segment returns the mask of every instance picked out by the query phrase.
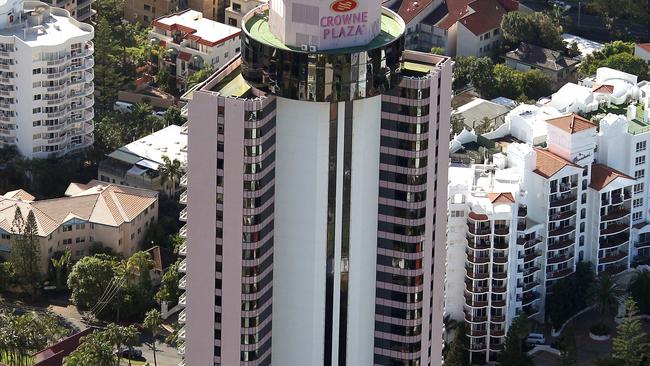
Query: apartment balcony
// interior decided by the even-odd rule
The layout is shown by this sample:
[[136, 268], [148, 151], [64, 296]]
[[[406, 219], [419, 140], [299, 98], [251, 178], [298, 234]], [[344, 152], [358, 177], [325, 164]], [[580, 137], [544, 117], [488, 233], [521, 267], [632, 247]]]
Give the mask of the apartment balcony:
[[184, 309], [180, 311], [178, 317], [178, 321], [179, 323], [184, 324], [186, 321], [186, 313]]
[[554, 243], [548, 245], [548, 251], [553, 251], [568, 248], [572, 245], [575, 244], [575, 239], [567, 239], [565, 240], [560, 241], [552, 242]]
[[576, 214], [576, 210], [568, 210], [559, 213], [553, 214], [549, 216], [549, 221], [556, 221], [565, 220], [574, 217]]
[[502, 236], [509, 235], [510, 231], [509, 227], [507, 226], [495, 226], [494, 229], [494, 234], [497, 235]]
[[599, 257], [599, 264], [609, 264], [614, 263], [627, 259], [629, 253], [622, 251], [619, 252], [617, 252], [601, 257]]
[[537, 250], [523, 256], [524, 263], [527, 263], [532, 261], [541, 256], [541, 251]]
[[[504, 337], [505, 335], [505, 328], [499, 327], [501, 328], [491, 328], [490, 331], [490, 336], [493, 337]], [[492, 347], [499, 346], [503, 346], [503, 344], [491, 344], [490, 347], [492, 350]]]
[[491, 306], [493, 307], [497, 307], [497, 308], [501, 307], [505, 307], [506, 306], [506, 302], [505, 299], [499, 300], [493, 300], [495, 299], [491, 300]]
[[533, 292], [528, 292], [523, 294], [522, 299], [522, 304], [523, 306], [528, 305], [539, 299], [540, 299], [540, 294], [535, 291], [531, 291]]
[[620, 264], [618, 265], [612, 265], [606, 266], [603, 272], [607, 273], [612, 276], [617, 275], [627, 269], [627, 264]]
[[183, 225], [179, 231], [179, 236], [181, 236], [183, 238], [187, 238], [187, 225]]
[[619, 209], [611, 211], [609, 213], [601, 217], [601, 222], [605, 222], [615, 220], [621, 219], [629, 215], [630, 215], [630, 211], [626, 209]]
[[612, 195], [610, 200], [610, 204], [619, 204], [627, 200], [630, 200], [631, 198], [631, 194], [626, 192], [627, 193], [623, 194]]
[[85, 134], [89, 134], [93, 132], [94, 130], [94, 124], [91, 122], [85, 122], [84, 124], [84, 128], [83, 130]]
[[566, 235], [572, 232], [576, 229], [574, 225], [567, 225], [569, 226], [562, 227], [548, 231], [548, 237], [554, 237]]
[[186, 273], [187, 269], [187, 261], [188, 260], [184, 259], [180, 262], [179, 268], [179, 272]]
[[489, 277], [489, 273], [487, 272], [474, 272], [474, 271], [470, 269], [466, 269], [466, 276], [471, 279], [476, 280], [481, 280], [486, 279]]
[[577, 200], [577, 195], [573, 194], [566, 194], [562, 195], [558, 198], [551, 198], [550, 203], [550, 207], [554, 208], [557, 207], [561, 207], [569, 205], [575, 203]]
[[472, 352], [483, 352], [487, 351], [487, 347], [486, 343], [482, 343], [482, 342], [480, 343], [471, 343], [469, 351]]
[[182, 188], [183, 187], [187, 188], [187, 174], [184, 174], [181, 178], [179, 184]]
[[503, 255], [498, 255], [500, 256], [494, 255], [493, 258], [493, 262], [496, 263], [500, 264], [507, 263], [508, 259], [508, 257]]
[[478, 239], [470, 235], [469, 234], [467, 238], [468, 242], [468, 246], [473, 249], [478, 250], [486, 250], [490, 248], [490, 244], [489, 240], [485, 239]]
[[465, 281], [466, 287], [465, 285], [465, 290], [466, 290], [468, 294], [483, 294], [488, 292], [489, 288], [487, 287], [474, 287], [472, 281]]
[[641, 248], [650, 247], [650, 240], [643, 240], [645, 241], [635, 242], [634, 245], [637, 248]]
[[481, 301], [475, 300], [470, 296], [465, 295], [465, 305], [469, 307], [476, 308], [484, 308], [488, 306], [488, 304], [487, 300]]
[[178, 338], [184, 340], [186, 339], [186, 331], [185, 327], [183, 327], [179, 330], [178, 334]]
[[599, 241], [599, 249], [605, 249], [618, 247], [623, 245], [627, 245], [629, 241], [629, 233], [624, 233], [622, 234], [614, 235], [610, 236], [606, 239], [602, 238]]
[[473, 314], [469, 311], [465, 310], [464, 313], [464, 317], [467, 323], [477, 324], [486, 323], [487, 321], [487, 316], [478, 316]]
[[614, 224], [609, 224], [605, 229], [601, 229], [600, 231], [600, 235], [611, 235], [619, 233], [627, 229], [629, 229], [630, 226], [626, 224], [620, 223], [616, 223]]
[[563, 263], [573, 259], [575, 254], [571, 253], [570, 254], [560, 255], [549, 255], [547, 258], [547, 265]]
[[549, 272], [547, 274], [547, 279], [551, 280], [555, 280], [566, 277], [573, 273], [573, 269], [571, 268], [566, 268], [566, 269]]
[[506, 321], [506, 320], [505, 316], [501, 315], [491, 315], [490, 317], [490, 321], [493, 323], [502, 323]]
[[[188, 133], [188, 124], [187, 122], [185, 123], [181, 126], [181, 134], [183, 135], [187, 135]], [[186, 118], [188, 117], [186, 116], [185, 116]], [[187, 107], [182, 107], [185, 108]]]
[[468, 253], [467, 255], [467, 259], [470, 263], [477, 264], [483, 264], [489, 262], [490, 258], [489, 256], [481, 256], [483, 255], [476, 256]]
[[185, 345], [183, 344], [178, 346], [177, 353], [180, 355], [184, 355], [185, 353]]
[[528, 276], [533, 274], [541, 270], [541, 268], [537, 266], [535, 266], [533, 267], [525, 268], [523, 271], [523, 276]]
[[179, 220], [183, 222], [187, 222], [187, 208], [185, 208], [180, 212], [179, 216]]
[[523, 292], [525, 293], [532, 290], [536, 288], [540, 285], [540, 282], [536, 281], [532, 281], [534, 282], [525, 283], [523, 286]]
[[542, 237], [538, 237], [528, 240], [526, 240], [526, 239], [522, 237], [517, 239], [517, 244], [519, 245], [523, 245], [525, 250], [533, 247], [542, 241]]
[[68, 77], [69, 73], [69, 71], [68, 70], [64, 70], [64, 71], [53, 73], [44, 74], [48, 80], [57, 79], [62, 79], [60, 78]]
[[186, 306], [186, 293], [184, 293], [179, 296], [179, 304], [183, 306]]
[[186, 256], [187, 254], [187, 244], [184, 242], [185, 243], [180, 246], [178, 253], [181, 256]]
[[483, 329], [476, 330], [474, 329], [470, 329], [468, 332], [468, 336], [475, 337], [483, 337], [487, 335], [487, 330]]
[[519, 205], [518, 210], [518, 217], [523, 217], [527, 216], [527, 206], [525, 205]]
[[187, 189], [180, 194], [179, 201], [180, 204], [187, 205], [187, 194], [188, 196]]
[[493, 243], [493, 247], [494, 249], [505, 250], [509, 248], [509, 241], [504, 238], [495, 238]]
[[492, 276], [496, 279], [503, 279], [507, 278], [507, 273], [504, 269], [503, 271], [493, 271]]
[[483, 236], [491, 234], [491, 230], [490, 227], [477, 227], [473, 224], [468, 224], [468, 230], [471, 235], [478, 236]]
[[505, 286], [495, 286], [493, 285], [491, 290], [492, 290], [493, 293], [505, 293], [507, 291], [507, 287]]
[[527, 227], [526, 219], [519, 218], [517, 225], [517, 230], [520, 231], [525, 231]]

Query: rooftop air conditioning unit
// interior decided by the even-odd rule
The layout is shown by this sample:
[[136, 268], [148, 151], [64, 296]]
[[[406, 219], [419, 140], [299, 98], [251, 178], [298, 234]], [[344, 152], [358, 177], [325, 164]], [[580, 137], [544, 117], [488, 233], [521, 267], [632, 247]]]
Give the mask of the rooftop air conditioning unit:
[[301, 50], [303, 51], [307, 51], [309, 50], [309, 46], [306, 44], [302, 44], [301, 46]]

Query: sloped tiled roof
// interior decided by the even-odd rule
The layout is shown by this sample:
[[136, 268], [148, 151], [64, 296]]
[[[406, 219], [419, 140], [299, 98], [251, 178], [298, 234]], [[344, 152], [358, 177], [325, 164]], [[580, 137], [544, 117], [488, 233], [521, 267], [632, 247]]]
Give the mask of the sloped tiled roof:
[[536, 169], [533, 171], [544, 178], [550, 178], [562, 169], [567, 166], [579, 167], [577, 165], [545, 149], [536, 148]]
[[638, 46], [638, 47], [648, 52], [650, 52], [650, 43], [641, 43], [636, 45]]
[[505, 203], [507, 204], [516, 202], [515, 201], [515, 200], [512, 194], [513, 193], [506, 192], [504, 193], [489, 193], [488, 195], [488, 199], [489, 199], [491, 203]]
[[571, 114], [546, 120], [548, 124], [554, 126], [572, 134], [586, 130], [594, 128], [595, 130], [596, 125], [584, 118], [574, 113]]
[[614, 86], [612, 85], [607, 84], [603, 84], [601, 85], [595, 85], [592, 89], [592, 90], [594, 93], [598, 93], [613, 94], [614, 88]]
[[46, 236], [57, 229], [60, 225], [74, 218], [90, 222], [114, 227], [131, 221], [158, 199], [158, 193], [154, 191], [105, 183], [97, 181], [92, 181], [87, 185], [72, 183], [66, 191], [67, 197], [29, 202], [13, 198], [0, 197], [0, 228], [8, 232], [12, 231], [12, 224], [16, 208], [20, 208], [22, 214], [25, 219], [30, 211], [34, 212], [38, 227], [39, 236]]
[[496, 28], [499, 28], [503, 17], [508, 11], [496, 0], [477, 0], [470, 3], [469, 7], [474, 11], [460, 18], [460, 23], [477, 36]]
[[397, 12], [407, 25], [418, 15], [428, 7], [434, 0], [402, 0], [400, 4]]
[[601, 164], [594, 164], [592, 166], [590, 187], [598, 191], [602, 190], [604, 188], [616, 179], [618, 178], [635, 179], [623, 173], [608, 166]]
[[579, 60], [566, 57], [559, 52], [531, 44], [521, 43], [518, 48], [506, 54], [506, 58], [515, 60], [533, 66], [549, 70], [558, 71], [570, 67], [572, 67], [579, 63]]
[[10, 191], [4, 194], [5, 199], [6, 198], [13, 199], [19, 199], [25, 201], [34, 201], [35, 197], [26, 191], [21, 189], [17, 189], [19, 190]]

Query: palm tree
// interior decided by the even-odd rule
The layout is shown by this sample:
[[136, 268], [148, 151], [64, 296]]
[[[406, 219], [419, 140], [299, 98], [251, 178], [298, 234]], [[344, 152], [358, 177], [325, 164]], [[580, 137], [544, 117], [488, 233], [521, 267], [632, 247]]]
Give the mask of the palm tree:
[[450, 314], [446, 314], [443, 318], [443, 322], [445, 331], [445, 343], [449, 343], [449, 336], [453, 330], [454, 331], [459, 326], [459, 322], [452, 318]]
[[591, 298], [601, 316], [601, 323], [609, 315], [611, 315], [614, 311], [618, 309], [618, 306], [621, 302], [624, 291], [612, 278], [609, 274], [604, 273], [598, 277], [591, 290]]
[[52, 265], [55, 271], [56, 275], [56, 282], [57, 290], [62, 289], [63, 281], [62, 282], [63, 275], [63, 271], [66, 270], [70, 262], [71, 255], [71, 251], [67, 250], [58, 258], [51, 258]]
[[159, 171], [161, 175], [162, 185], [169, 181], [171, 186], [171, 192], [170, 196], [175, 195], [176, 191], [176, 183], [180, 178], [183, 174], [182, 165], [180, 161], [176, 159], [170, 160], [168, 156], [164, 155], [166, 156], [162, 156], [163, 164], [159, 167]]
[[157, 366], [156, 353], [156, 336], [158, 335], [159, 329], [163, 322], [160, 312], [156, 309], [151, 309], [153, 310], [148, 311], [146, 315], [143, 323], [143, 327], [148, 330], [152, 333], [152, 346], [154, 361], [154, 366]]

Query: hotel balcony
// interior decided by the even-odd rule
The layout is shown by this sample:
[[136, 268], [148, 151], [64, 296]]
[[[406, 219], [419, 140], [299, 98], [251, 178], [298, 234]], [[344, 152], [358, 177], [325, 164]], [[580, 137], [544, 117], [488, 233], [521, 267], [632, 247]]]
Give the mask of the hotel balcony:
[[494, 239], [493, 246], [494, 249], [505, 250], [509, 248], [509, 241], [507, 237], [500, 237]]
[[548, 238], [553, 237], [566, 235], [572, 232], [576, 229], [574, 225], [567, 225], [567, 226], [556, 228], [548, 231]]
[[471, 337], [483, 337], [487, 335], [487, 330], [485, 329], [470, 329], [467, 334]]
[[526, 240], [525, 237], [521, 237], [517, 239], [517, 244], [519, 245], [523, 245], [525, 250], [533, 247], [539, 243], [542, 242], [542, 237], [537, 237], [532, 239]]
[[573, 194], [564, 194], [559, 197], [552, 197], [550, 200], [550, 207], [561, 207], [566, 206], [570, 204], [575, 203], [577, 199], [577, 195]]
[[490, 248], [490, 241], [486, 239], [480, 238], [476, 238], [468, 234], [467, 238], [469, 247], [476, 250], [486, 250]]
[[185, 208], [180, 212], [179, 216], [179, 220], [183, 222], [187, 222], [187, 208]]
[[496, 308], [505, 307], [506, 305], [506, 301], [505, 299], [497, 300], [493, 300], [495, 299], [491, 300], [491, 304], [489, 304], [493, 307], [498, 307]]
[[469, 351], [472, 352], [484, 352], [487, 350], [487, 346], [486, 343], [481, 342], [479, 343], [471, 343]]
[[181, 310], [179, 313], [178, 318], [178, 322], [182, 324], [184, 324], [186, 321], [186, 314], [185, 310]]
[[621, 252], [614, 252], [605, 256], [601, 257], [599, 257], [598, 263], [601, 264], [610, 264], [614, 263], [627, 259], [628, 253], [623, 251], [619, 251]]
[[500, 236], [509, 235], [510, 231], [510, 229], [508, 226], [502, 225], [498, 225], [500, 226], [495, 225], [494, 228], [494, 234]]
[[522, 306], [525, 306], [530, 304], [539, 299], [540, 299], [540, 294], [535, 291], [531, 291], [533, 292], [528, 292], [523, 294], [522, 299]]
[[570, 254], [560, 255], [549, 255], [547, 258], [547, 263], [548, 265], [561, 263], [566, 262], [573, 259], [574, 257], [574, 253], [568, 253]]
[[180, 182], [180, 186], [183, 187], [187, 188], [187, 174], [185, 174], [181, 177]]
[[534, 282], [530, 282], [523, 285], [523, 291], [524, 293], [530, 291], [534, 289], [540, 285], [540, 282], [536, 281], [532, 281]]
[[465, 295], [465, 305], [469, 307], [476, 308], [484, 308], [488, 306], [488, 304], [487, 300], [480, 301], [476, 300], [475, 300], [470, 296]]
[[187, 254], [187, 245], [185, 241], [180, 247], [179, 250], [178, 254], [182, 256], [186, 256]]
[[575, 271], [571, 268], [565, 268], [567, 269], [553, 271], [546, 274], [548, 280], [555, 280], [566, 277], [573, 273]]
[[183, 225], [179, 231], [179, 236], [181, 236], [183, 238], [187, 238], [187, 225]]
[[497, 286], [493, 285], [492, 288], [492, 292], [495, 293], [505, 293], [507, 291], [507, 287], [505, 286]]
[[179, 201], [180, 204], [187, 205], [187, 194], [188, 196], [187, 189], [180, 194]]
[[477, 264], [481, 264], [489, 262], [490, 258], [489, 256], [485, 255], [475, 255], [468, 253], [467, 254], [467, 259], [470, 263]]
[[186, 287], [187, 280], [186, 276], [183, 276], [179, 281], [178, 287], [180, 288], [178, 289], [185, 289]]
[[508, 259], [508, 256], [506, 255], [494, 255], [493, 258], [493, 262], [495, 263], [502, 264], [507, 263]]
[[186, 273], [187, 267], [187, 259], [183, 259], [180, 264], [179, 267], [179, 272]]
[[466, 286], [465, 288], [468, 294], [480, 294], [487, 293], [489, 289], [488, 287], [474, 287], [473, 285], [473, 281], [469, 280], [465, 281]]
[[630, 215], [630, 211], [627, 209], [621, 208], [623, 209], [610, 210], [608, 214], [602, 216], [601, 218], [601, 222], [605, 222], [615, 220], [621, 219], [629, 215]]
[[466, 269], [466, 276], [471, 279], [478, 280], [486, 279], [489, 277], [489, 273], [487, 272], [474, 272], [474, 271], [470, 269]]
[[468, 230], [471, 235], [479, 236], [483, 236], [491, 234], [491, 230], [489, 226], [476, 225], [469, 223], [468, 224]]
[[613, 248], [624, 245], [627, 245], [629, 241], [629, 233], [624, 233], [622, 234], [614, 235], [610, 236], [606, 239], [602, 238], [599, 241], [599, 248], [604, 249]]
[[630, 228], [629, 224], [620, 223], [616, 222], [617, 223], [612, 223], [608, 224], [606, 228], [600, 230], [600, 234], [601, 236], [606, 235], [611, 235], [619, 233]]
[[496, 279], [503, 279], [507, 278], [507, 272], [505, 269], [501, 271], [493, 270], [492, 277]]
[[502, 315], [491, 315], [490, 317], [490, 321], [493, 323], [502, 323], [506, 321], [506, 317]]
[[534, 267], [526, 268], [523, 270], [523, 276], [528, 276], [533, 274], [541, 270], [541, 268], [537, 266]]
[[574, 244], [575, 244], [575, 239], [570, 238], [572, 239], [568, 239], [560, 241], [556, 241], [549, 243], [548, 248], [546, 248], [550, 251], [559, 250], [567, 248]]
[[179, 304], [183, 306], [186, 306], [186, 294], [184, 293], [179, 296]]
[[576, 210], [574, 209], [570, 209], [572, 210], [569, 210], [549, 215], [549, 221], [556, 221], [565, 220], [571, 218], [576, 215]]
[[527, 263], [532, 261], [541, 256], [542, 252], [538, 250], [537, 251], [533, 251], [532, 253], [527, 254], [523, 256], [524, 263]]
[[646, 239], [646, 240], [635, 242], [634, 245], [637, 249], [638, 248], [650, 247], [650, 240]]
[[474, 315], [471, 311], [465, 310], [464, 313], [465, 320], [469, 323], [479, 324], [488, 322], [487, 321], [487, 316], [482, 316]]

